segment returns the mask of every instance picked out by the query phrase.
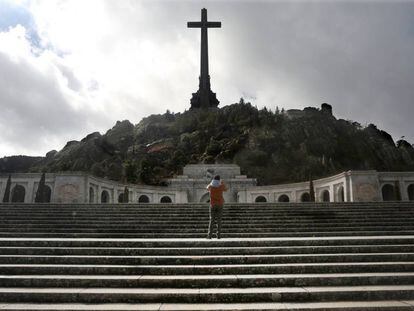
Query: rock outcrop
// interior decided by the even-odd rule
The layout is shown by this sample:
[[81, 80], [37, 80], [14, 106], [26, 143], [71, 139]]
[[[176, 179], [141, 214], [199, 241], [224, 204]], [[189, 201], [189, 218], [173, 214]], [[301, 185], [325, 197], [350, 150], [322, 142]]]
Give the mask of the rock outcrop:
[[381, 171], [393, 171], [414, 170], [414, 147], [404, 139], [395, 143], [389, 134], [379, 129], [373, 124], [363, 127], [359, 123], [335, 118], [332, 113], [332, 107], [326, 104], [320, 109], [309, 107], [298, 113], [293, 114], [282, 110], [271, 111], [265, 108], [260, 110], [241, 100], [239, 103], [212, 110], [192, 110], [176, 114], [168, 112], [162, 115], [152, 115], [145, 118], [135, 126], [128, 121], [117, 122], [115, 126], [103, 135], [97, 132], [90, 134], [80, 141], [70, 141], [60, 152], [52, 151], [45, 158], [11, 157], [0, 159], [0, 172], [35, 171], [86, 171], [95, 175], [116, 180], [126, 179], [130, 182], [153, 184], [162, 184], [164, 178], [180, 173], [183, 166], [190, 163], [235, 163], [242, 167], [242, 173], [258, 178], [259, 184], [269, 184], [307, 180], [311, 173], [314, 179], [346, 170], [362, 170], [375, 169]]

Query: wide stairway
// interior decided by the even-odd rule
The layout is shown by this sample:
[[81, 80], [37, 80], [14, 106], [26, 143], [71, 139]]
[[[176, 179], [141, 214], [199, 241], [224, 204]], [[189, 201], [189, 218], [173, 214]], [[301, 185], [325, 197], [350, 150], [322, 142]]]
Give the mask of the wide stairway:
[[283, 204], [239, 204], [227, 205], [224, 212], [222, 239], [207, 240], [208, 205], [131, 205], [94, 205], [14, 204], [0, 205], [0, 310], [319, 310], [414, 310], [414, 203], [390, 203]]

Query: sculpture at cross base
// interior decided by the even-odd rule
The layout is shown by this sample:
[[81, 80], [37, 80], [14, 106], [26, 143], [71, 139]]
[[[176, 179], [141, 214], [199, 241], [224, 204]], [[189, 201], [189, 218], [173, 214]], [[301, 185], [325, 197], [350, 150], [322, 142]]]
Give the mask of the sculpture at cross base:
[[216, 97], [216, 94], [211, 91], [209, 71], [208, 58], [208, 43], [207, 28], [221, 28], [221, 22], [207, 22], [207, 11], [204, 7], [201, 11], [201, 22], [188, 22], [188, 28], [201, 28], [201, 54], [200, 67], [199, 88], [197, 92], [192, 94], [191, 103], [191, 109], [196, 108], [214, 108], [218, 106], [219, 102]]

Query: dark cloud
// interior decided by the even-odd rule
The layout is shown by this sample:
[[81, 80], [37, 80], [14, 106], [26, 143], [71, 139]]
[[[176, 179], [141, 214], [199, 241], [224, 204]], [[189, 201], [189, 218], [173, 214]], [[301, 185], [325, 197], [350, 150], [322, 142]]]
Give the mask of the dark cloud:
[[[220, 66], [226, 66], [228, 81], [230, 75], [236, 78], [231, 82], [239, 86], [239, 90], [252, 94], [260, 101], [260, 98], [272, 98], [273, 102], [259, 102], [262, 105], [295, 108], [318, 105], [323, 102], [331, 103], [337, 116], [356, 120], [362, 123], [375, 123], [381, 128], [391, 133], [397, 139], [403, 134], [414, 142], [414, 129], [411, 125], [411, 120], [414, 115], [413, 99], [414, 95], [413, 81], [414, 75], [414, 42], [413, 38], [414, 20], [414, 3], [340, 2], [318, 2], [271, 3], [267, 2], [260, 5], [249, 3], [240, 3], [240, 9], [224, 11], [224, 25], [218, 41], [226, 47], [219, 46], [214, 49], [224, 60], [220, 60]], [[231, 56], [224, 55], [230, 52]]]
[[1, 143], [7, 142], [10, 146], [24, 150], [49, 150], [52, 143], [60, 145], [66, 140], [77, 138], [80, 132], [90, 130], [87, 120], [89, 111], [72, 107], [65, 97], [54, 75], [60, 73], [41, 72], [31, 64], [22, 59], [18, 62], [11, 60], [7, 55], [0, 53], [0, 69], [8, 74], [0, 76], [0, 121]]
[[[104, 26], [111, 25], [97, 39], [92, 32], [89, 38], [83, 38], [73, 53], [54, 55], [65, 60], [61, 62], [52, 59], [51, 66], [54, 70], [40, 71], [29, 63], [12, 61], [0, 52], [0, 70], [5, 73], [0, 89], [1, 127], [5, 132], [0, 143], [14, 145], [13, 150], [37, 150], [39, 144], [52, 140], [61, 144], [46, 149], [61, 148], [65, 139], [82, 138], [88, 131], [103, 130], [119, 119], [127, 118], [134, 122], [151, 113], [161, 113], [168, 109], [177, 112], [188, 108], [191, 95], [198, 88], [199, 60], [199, 30], [185, 28], [187, 21], [199, 20], [202, 6], [208, 9], [209, 20], [222, 21], [222, 28], [209, 31], [210, 72], [212, 87], [221, 102], [221, 106], [236, 102], [243, 96], [259, 107], [300, 108], [319, 105], [325, 101], [331, 104], [337, 117], [354, 120], [364, 124], [374, 123], [397, 139], [404, 135], [409, 141], [414, 142], [414, 128], [411, 124], [414, 113], [414, 2], [274, 1], [101, 1]], [[79, 48], [93, 41], [97, 54], [84, 56]], [[51, 52], [59, 50], [59, 46], [53, 46], [53, 37], [45, 40], [50, 46]], [[79, 79], [79, 72], [88, 77]], [[78, 37], [69, 33], [72, 41]], [[94, 74], [88, 76], [88, 70]]]

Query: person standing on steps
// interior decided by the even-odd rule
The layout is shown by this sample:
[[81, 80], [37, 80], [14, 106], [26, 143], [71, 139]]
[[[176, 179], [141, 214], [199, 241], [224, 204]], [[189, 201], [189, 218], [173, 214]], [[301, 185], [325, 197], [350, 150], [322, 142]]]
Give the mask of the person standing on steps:
[[220, 180], [220, 176], [216, 175], [211, 182], [207, 187], [210, 194], [210, 216], [208, 232], [207, 238], [210, 239], [212, 238], [214, 222], [217, 224], [217, 239], [220, 239], [221, 227], [221, 222], [223, 210], [224, 201], [223, 194], [224, 191], [227, 191], [227, 188], [223, 181]]

